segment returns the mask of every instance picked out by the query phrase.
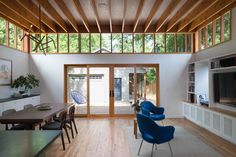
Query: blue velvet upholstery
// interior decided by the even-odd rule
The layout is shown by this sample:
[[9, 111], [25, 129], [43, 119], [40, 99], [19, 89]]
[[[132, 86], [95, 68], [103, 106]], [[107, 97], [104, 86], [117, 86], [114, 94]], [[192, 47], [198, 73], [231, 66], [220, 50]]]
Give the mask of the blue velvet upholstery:
[[157, 121], [165, 119], [165, 115], [163, 114], [164, 112], [164, 108], [162, 107], [158, 107], [154, 105], [154, 104], [149, 101], [144, 101], [140, 104], [141, 106], [141, 110], [143, 115], [145, 115], [156, 121]]

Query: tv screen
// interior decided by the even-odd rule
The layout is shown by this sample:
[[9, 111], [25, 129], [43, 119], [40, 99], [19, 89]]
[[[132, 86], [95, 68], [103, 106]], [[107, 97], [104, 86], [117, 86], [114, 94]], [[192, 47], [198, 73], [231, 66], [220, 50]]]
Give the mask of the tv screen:
[[215, 73], [213, 78], [214, 82], [214, 98], [215, 102], [220, 104], [233, 106], [236, 107], [236, 72], [230, 72], [226, 73]]

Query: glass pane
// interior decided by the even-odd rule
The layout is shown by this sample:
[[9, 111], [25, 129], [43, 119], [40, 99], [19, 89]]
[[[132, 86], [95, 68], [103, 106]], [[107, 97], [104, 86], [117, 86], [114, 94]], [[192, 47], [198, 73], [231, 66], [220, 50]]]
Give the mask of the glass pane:
[[101, 68], [89, 68], [90, 78], [89, 77], [90, 83], [90, 91], [89, 95], [90, 101], [90, 114], [109, 114], [109, 74], [109, 68], [103, 67]]
[[15, 48], [14, 47], [14, 25], [10, 23], [9, 24], [9, 47]]
[[78, 53], [79, 51], [79, 35], [77, 34], [69, 34], [69, 45], [70, 43], [69, 53]]
[[144, 40], [145, 44], [144, 42], [145, 47], [144, 51], [147, 53], [150, 52], [154, 52], [154, 34], [145, 34]]
[[136, 71], [137, 79], [137, 95], [138, 99], [146, 100], [150, 101], [154, 104], [156, 104], [156, 72], [156, 68], [152, 67], [137, 67]]
[[88, 33], [84, 33], [82, 34], [81, 35], [81, 53], [89, 53], [90, 51], [90, 38]]
[[117, 114], [132, 114], [134, 113], [134, 109], [131, 106], [131, 105], [134, 101], [134, 68], [132, 67], [115, 67], [114, 70], [114, 113]]
[[107, 33], [102, 33], [104, 34], [101, 34], [102, 41], [101, 46], [101, 53], [110, 53], [111, 51], [111, 34]]
[[[45, 53], [43, 52], [47, 52], [47, 45], [46, 38], [46, 34], [41, 34], [41, 39], [42, 41], [38, 48], [38, 52]], [[38, 36], [40, 36], [39, 34]]]
[[63, 34], [58, 34], [59, 38], [59, 53], [68, 53], [68, 34], [66, 33], [61, 33]]
[[214, 24], [210, 23], [207, 28], [208, 28], [207, 32], [208, 30], [208, 47], [212, 46], [213, 42], [212, 43], [213, 37], [213, 25]]
[[137, 53], [142, 53], [143, 51], [143, 35], [141, 34], [134, 34], [134, 52]]
[[175, 35], [173, 34], [166, 34], [166, 52], [175, 52]]
[[91, 52], [94, 53], [100, 53], [100, 34], [98, 33], [95, 34], [94, 32], [92, 35], [91, 33]]
[[123, 34], [123, 53], [132, 53], [133, 49], [132, 51], [132, 46], [133, 42], [132, 39], [133, 38], [132, 34]]
[[23, 33], [21, 28], [17, 27], [16, 26], [17, 34], [17, 38], [16, 36], [17, 42], [17, 48], [18, 50], [22, 50], [22, 43], [21, 39], [22, 37], [22, 33]]
[[231, 23], [230, 18], [230, 12], [229, 12], [225, 14], [224, 17], [224, 41], [226, 41], [230, 39], [230, 34], [231, 28], [230, 30], [231, 26], [230, 21]]
[[215, 44], [219, 44], [221, 41], [221, 26], [220, 19], [219, 17], [216, 21], [216, 31]]
[[161, 52], [165, 52], [165, 35], [163, 34], [155, 34], [155, 52], [159, 52], [157, 53]]
[[122, 34], [112, 34], [112, 53], [121, 53], [122, 51]]
[[69, 103], [75, 103], [76, 105], [76, 114], [87, 114], [87, 75], [86, 77], [87, 72], [87, 68], [85, 67], [68, 67], [67, 72], [67, 99]]
[[186, 52], [185, 47], [185, 34], [177, 34], [177, 40], [176, 38], [177, 44], [177, 52]]
[[57, 34], [51, 34], [51, 33], [47, 35], [47, 39], [48, 37], [47, 41], [48, 39], [48, 53], [57, 53]]
[[202, 28], [200, 32], [201, 34], [201, 49], [205, 49], [206, 47], [206, 28]]
[[189, 52], [192, 52], [192, 35], [191, 34], [187, 34], [187, 50], [185, 51]]
[[0, 44], [2, 45], [6, 45], [6, 21], [4, 19], [0, 18]]
[[[34, 53], [38, 51], [38, 48], [36, 48], [36, 42], [33, 40], [31, 40], [31, 52]], [[37, 34], [32, 34], [32, 36], [33, 36], [37, 39], [39, 39], [39, 35]]]

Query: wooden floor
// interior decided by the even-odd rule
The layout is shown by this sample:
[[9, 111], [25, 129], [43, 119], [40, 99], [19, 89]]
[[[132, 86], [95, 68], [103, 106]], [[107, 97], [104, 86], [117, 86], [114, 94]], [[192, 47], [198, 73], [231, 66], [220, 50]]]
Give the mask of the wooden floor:
[[[129, 151], [126, 139], [125, 138], [124, 128], [128, 126], [133, 126], [133, 120], [129, 118], [77, 118], [76, 120], [78, 131], [78, 133], [69, 145], [69, 143], [65, 137], [66, 146], [66, 150], [63, 151], [60, 138], [53, 142], [46, 152], [47, 157], [55, 156], [60, 157], [129, 157]], [[234, 145], [198, 126], [185, 119], [165, 119], [165, 125], [169, 125], [182, 126], [193, 134], [197, 136], [212, 147], [221, 154], [226, 157], [236, 157], [236, 145]]]

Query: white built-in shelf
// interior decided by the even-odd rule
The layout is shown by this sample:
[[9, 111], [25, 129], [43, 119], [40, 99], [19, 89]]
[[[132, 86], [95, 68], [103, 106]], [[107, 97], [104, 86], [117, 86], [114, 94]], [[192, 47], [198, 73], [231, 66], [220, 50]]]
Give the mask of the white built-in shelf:
[[213, 71], [226, 70], [236, 69], [236, 66], [232, 66], [228, 67], [224, 67], [211, 69], [209, 70]]

